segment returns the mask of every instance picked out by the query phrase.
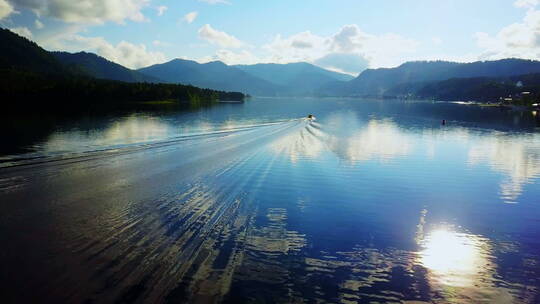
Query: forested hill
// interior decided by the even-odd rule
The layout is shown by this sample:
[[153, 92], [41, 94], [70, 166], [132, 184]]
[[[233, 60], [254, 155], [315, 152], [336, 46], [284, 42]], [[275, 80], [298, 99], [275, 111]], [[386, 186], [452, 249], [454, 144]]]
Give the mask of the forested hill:
[[134, 70], [129, 69], [119, 64], [110, 61], [93, 53], [81, 52], [76, 53], [60, 52], [52, 52], [52, 53], [58, 61], [75, 73], [80, 73], [89, 76], [101, 79], [106, 79], [130, 82], [151, 82], [156, 83], [165, 82], [160, 79], [142, 74]]
[[[5, 29], [0, 29], [0, 93], [4, 104], [9, 103], [9, 107], [22, 107], [22, 103], [13, 101], [22, 99], [34, 105], [28, 109], [42, 108], [70, 108], [124, 104], [130, 101], [192, 101], [198, 104], [209, 103], [218, 99], [244, 99], [243, 93], [227, 93], [223, 91], [238, 91], [267, 96], [341, 96], [398, 97], [449, 100], [483, 100], [490, 101], [524, 91], [531, 91], [530, 96], [540, 96], [540, 87], [536, 81], [540, 72], [540, 61], [509, 59], [463, 63], [440, 61], [407, 62], [395, 68], [369, 69], [350, 81], [345, 81], [349, 76], [324, 70], [306, 63], [280, 64], [262, 64], [242, 66], [229, 66], [221, 62], [213, 62], [202, 64], [192, 61], [179, 59], [137, 70], [132, 70], [93, 54], [82, 52], [73, 54], [62, 52], [48, 52], [33, 42]], [[204, 90], [194, 86], [209, 88]], [[169, 84], [157, 84], [165, 81]]]
[[156, 101], [173, 101], [197, 106], [209, 104], [219, 100], [240, 100], [244, 98], [244, 94], [237, 92], [226, 92], [207, 89], [203, 89], [188, 85], [150, 83], [146, 82], [132, 83], [121, 81], [99, 79], [84, 73], [70, 65], [63, 65], [52, 53], [48, 52], [29, 40], [5, 29], [0, 29], [0, 99], [4, 111], [78, 111], [90, 109], [124, 107], [141, 102]]
[[66, 73], [66, 69], [52, 54], [40, 47], [35, 43], [8, 30], [0, 28], [0, 69], [18, 69], [30, 72], [49, 74], [60, 75]]
[[[503, 77], [484, 77], [462, 78], [455, 78], [426, 84], [415, 92], [415, 96], [423, 99], [446, 100], [469, 100], [498, 102], [500, 97], [518, 96], [518, 99], [512, 102], [525, 105], [540, 100], [540, 73], [522, 75]], [[520, 96], [522, 92], [528, 92], [526, 99]]]
[[334, 83], [321, 88], [319, 95], [342, 96], [398, 97], [434, 98], [438, 99], [442, 98], [446, 100], [465, 99], [469, 100], [476, 99], [485, 100], [512, 94], [522, 89], [515, 85], [520, 81], [536, 93], [535, 83], [530, 81], [535, 78], [527, 75], [540, 73], [540, 61], [517, 59], [503, 59], [494, 61], [481, 61], [469, 63], [463, 63], [440, 61], [430, 61], [408, 62], [394, 68], [369, 69], [364, 71], [356, 78], [346, 83]]

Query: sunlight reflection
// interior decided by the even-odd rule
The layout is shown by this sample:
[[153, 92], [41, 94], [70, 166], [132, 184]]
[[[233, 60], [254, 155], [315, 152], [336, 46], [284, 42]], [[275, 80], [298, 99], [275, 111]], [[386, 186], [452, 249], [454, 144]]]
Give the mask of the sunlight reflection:
[[495, 272], [493, 263], [491, 262], [492, 248], [488, 240], [480, 236], [456, 231], [454, 228], [447, 226], [439, 226], [432, 229], [428, 229], [426, 219], [428, 211], [424, 208], [421, 212], [419, 223], [417, 225], [415, 241], [421, 247], [415, 262], [425, 267], [428, 271], [428, 279], [432, 288], [441, 290], [447, 292], [449, 288], [459, 288], [461, 293], [468, 294], [478, 294], [479, 291], [489, 289], [493, 280], [493, 276]]
[[450, 227], [438, 227], [432, 230], [423, 238], [419, 238], [425, 228], [425, 216], [427, 211], [423, 210], [418, 228], [416, 240], [421, 248], [415, 261], [427, 269], [427, 278], [431, 291], [444, 299], [444, 303], [511, 303], [515, 301], [514, 296], [507, 288], [500, 286], [495, 287], [497, 271], [493, 262], [493, 249], [489, 240], [477, 235], [459, 232]]
[[472, 286], [476, 279], [489, 264], [483, 249], [486, 245], [484, 240], [476, 236], [452, 231], [445, 228], [440, 228], [429, 233], [427, 237], [423, 240], [422, 247], [424, 248], [420, 253], [420, 261], [423, 266], [429, 269], [432, 273], [441, 283], [452, 286], [461, 287]]

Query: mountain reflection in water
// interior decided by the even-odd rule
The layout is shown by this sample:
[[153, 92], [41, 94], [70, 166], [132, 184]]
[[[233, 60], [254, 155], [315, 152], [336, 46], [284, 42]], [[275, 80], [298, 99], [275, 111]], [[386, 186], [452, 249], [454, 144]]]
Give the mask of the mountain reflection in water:
[[[220, 302], [331, 302], [350, 303], [389, 302], [422, 303], [533, 303], [540, 302], [540, 228], [538, 220], [540, 213], [540, 135], [524, 114], [517, 120], [509, 113], [445, 104], [393, 102], [389, 101], [256, 99], [241, 105], [222, 105], [201, 111], [155, 115], [140, 113], [61, 126], [41, 141], [24, 148], [29, 152], [2, 156], [0, 166], [0, 235], [4, 241], [1, 280], [6, 302], [100, 302], [105, 303], [140, 302], [197, 303]], [[474, 121], [488, 114], [502, 123]], [[318, 121], [311, 122], [301, 118], [307, 113], [315, 113]], [[441, 127], [439, 113], [444, 113], [448, 123]]]

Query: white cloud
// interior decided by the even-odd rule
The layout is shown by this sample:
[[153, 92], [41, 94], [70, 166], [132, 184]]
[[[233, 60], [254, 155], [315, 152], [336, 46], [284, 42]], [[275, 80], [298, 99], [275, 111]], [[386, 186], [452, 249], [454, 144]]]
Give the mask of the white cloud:
[[25, 37], [29, 39], [32, 39], [33, 37], [33, 35], [31, 31], [26, 27], [16, 27], [14, 28], [10, 28], [11, 31], [18, 34], [19, 35]]
[[200, 62], [221, 61], [229, 65], [244, 64], [255, 64], [259, 62], [259, 58], [254, 55], [246, 50], [242, 50], [235, 52], [228, 50], [222, 49], [217, 51], [215, 55], [199, 59]]
[[134, 44], [124, 41], [119, 42], [116, 46], [109, 43], [103, 38], [99, 37], [95, 38], [91, 38], [79, 36], [75, 36], [76, 41], [87, 45], [89, 49], [94, 50], [100, 55], [110, 60], [130, 68], [136, 69], [158, 63], [161, 63], [165, 61], [165, 55], [159, 52], [149, 52], [144, 44]]
[[314, 64], [329, 70], [349, 74], [355, 76], [360, 72], [368, 68], [369, 64], [368, 60], [361, 56], [356, 54], [338, 53], [331, 53], [327, 55], [318, 59], [313, 62]]
[[[416, 41], [391, 33], [379, 35], [365, 33], [356, 25], [345, 25], [333, 34], [326, 36], [317, 35], [309, 31], [302, 32], [286, 37], [278, 34], [268, 43], [256, 48], [250, 46], [227, 33], [216, 30], [207, 24], [199, 29], [199, 38], [203, 39], [222, 48], [213, 55], [200, 58], [197, 61], [204, 62], [218, 60], [231, 64], [278, 63], [309, 62], [329, 70], [355, 75], [369, 67], [373, 68], [384, 67], [394, 67], [406, 61], [416, 59], [416, 50], [418, 45]], [[224, 50], [231, 48], [244, 49], [236, 51]]]
[[225, 0], [199, 0], [199, 2], [203, 2], [214, 5], [215, 4], [231, 4], [231, 3]]
[[168, 8], [167, 6], [159, 6], [155, 9], [157, 10], [157, 14], [158, 16], [162, 16]]
[[517, 7], [524, 8], [528, 8], [537, 6], [540, 2], [540, 0], [518, 0], [514, 2], [514, 5]]
[[377, 36], [371, 34], [365, 45], [365, 46], [358, 50], [368, 58], [370, 62], [370, 67], [394, 67], [399, 65], [406, 61], [417, 60], [416, 53], [419, 44], [414, 40], [402, 37], [396, 34], [389, 33]]
[[109, 60], [130, 68], [135, 69], [166, 61], [166, 56], [162, 53], [149, 51], [144, 44], [135, 44], [125, 41], [121, 41], [115, 45], [109, 42], [102, 37], [86, 37], [78, 34], [80, 29], [76, 27], [72, 27], [65, 31], [54, 35], [46, 39], [40, 40], [39, 43], [48, 49], [53, 50], [57, 50], [73, 52], [86, 51], [95, 53]]
[[198, 12], [196, 11], [194, 11], [187, 14], [183, 17], [184, 21], [190, 24], [197, 18], [198, 14]]
[[440, 37], [432, 37], [432, 40], [433, 44], [437, 45], [441, 45], [443, 41], [442, 40]]
[[[416, 41], [391, 33], [380, 35], [374, 35], [363, 32], [358, 26], [353, 24], [344, 26], [333, 35], [325, 36], [316, 35], [308, 31], [302, 32], [285, 38], [278, 34], [270, 43], [262, 47], [269, 54], [264, 61], [282, 63], [305, 61], [314, 63], [329, 69], [354, 74], [361, 72], [365, 67], [366, 60], [369, 61], [369, 66], [374, 68], [381, 67], [393, 67], [413, 58], [418, 45]], [[343, 61], [346, 57], [350, 59], [354, 59], [354, 63], [347, 66]]]
[[34, 24], [37, 29], [41, 29], [44, 28], [44, 25], [40, 20], [36, 19], [34, 23]]
[[5, 0], [0, 0], [0, 20], [5, 18], [9, 16], [14, 10], [10, 3]]
[[309, 31], [304, 31], [284, 39], [281, 35], [276, 35], [270, 43], [262, 46], [262, 49], [268, 53], [266, 60], [267, 62], [285, 63], [305, 61], [309, 62], [316, 58], [322, 57], [328, 53], [328, 42], [326, 38], [313, 34]]
[[45, 16], [50, 17], [71, 23], [102, 23], [110, 21], [121, 23], [127, 19], [140, 22], [146, 20], [141, 11], [144, 7], [148, 5], [149, 0], [85, 0], [81, 1], [65, 0], [13, 0], [12, 3], [17, 7], [32, 9], [38, 16]]
[[492, 60], [511, 57], [529, 59], [540, 59], [540, 10], [529, 9], [526, 14], [522, 22], [511, 24], [501, 29], [496, 35], [492, 36], [486, 33], [480, 32], [475, 34], [477, 45], [484, 50], [479, 59], [486, 60]]
[[164, 42], [159, 40], [155, 40], [151, 43], [155, 46], [164, 47], [171, 46], [171, 44], [167, 42]]
[[203, 39], [211, 43], [219, 46], [225, 48], [239, 48], [246, 45], [244, 43], [233, 36], [221, 31], [219, 31], [213, 28], [208, 24], [206, 24], [198, 30], [199, 39]]
[[313, 46], [310, 42], [298, 40], [294, 40], [291, 45], [293, 47], [301, 49], [305, 49], [312, 48]]
[[361, 31], [358, 26], [353, 24], [354, 25], [346, 25], [342, 27], [340, 31], [331, 37], [331, 46], [332, 50], [346, 53], [354, 51], [361, 48], [370, 37], [366, 34]]

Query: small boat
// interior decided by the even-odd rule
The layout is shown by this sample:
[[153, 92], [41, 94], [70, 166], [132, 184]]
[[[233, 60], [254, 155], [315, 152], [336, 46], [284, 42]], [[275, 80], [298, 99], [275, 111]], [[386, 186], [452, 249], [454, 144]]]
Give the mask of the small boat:
[[309, 114], [307, 117], [307, 120], [312, 121], [316, 120], [315, 116], [313, 114]]

